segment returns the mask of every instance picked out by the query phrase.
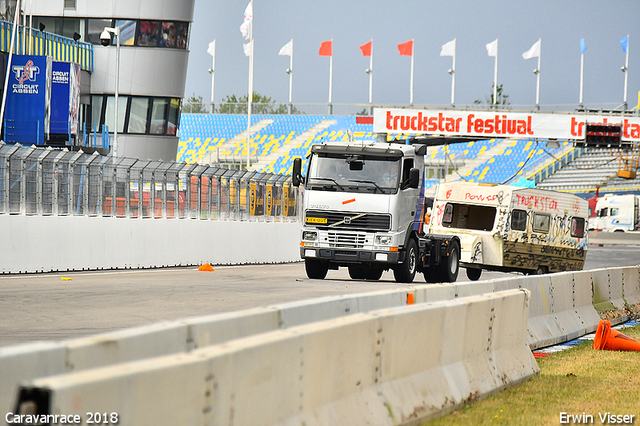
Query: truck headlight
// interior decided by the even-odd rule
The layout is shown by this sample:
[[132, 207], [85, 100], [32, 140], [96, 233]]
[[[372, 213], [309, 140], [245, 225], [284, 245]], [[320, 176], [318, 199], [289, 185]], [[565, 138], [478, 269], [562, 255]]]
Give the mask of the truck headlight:
[[377, 235], [375, 238], [375, 244], [378, 245], [391, 245], [392, 243], [392, 237], [389, 235]]
[[304, 231], [302, 235], [302, 239], [308, 241], [313, 241], [317, 240], [317, 232], [313, 231]]

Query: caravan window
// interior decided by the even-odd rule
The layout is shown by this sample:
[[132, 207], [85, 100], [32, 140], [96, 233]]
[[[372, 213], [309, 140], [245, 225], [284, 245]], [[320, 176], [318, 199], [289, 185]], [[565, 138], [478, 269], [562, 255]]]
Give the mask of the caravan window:
[[610, 208], [610, 212], [609, 216], [617, 216], [619, 212], [619, 209], [617, 208]]
[[534, 216], [533, 229], [536, 232], [548, 233], [550, 225], [550, 216], [543, 214], [537, 214], [537, 212]]
[[571, 223], [571, 235], [572, 237], [583, 238], [584, 236], [585, 224], [585, 219], [583, 218], [579, 218], [573, 217]]
[[445, 207], [443, 219], [443, 224], [445, 227], [487, 231], [492, 231], [496, 214], [496, 208], [491, 206], [484, 206], [460, 204], [448, 203]]
[[523, 210], [513, 210], [512, 215], [511, 222], [511, 226], [512, 230], [519, 231], [526, 231], [527, 212]]

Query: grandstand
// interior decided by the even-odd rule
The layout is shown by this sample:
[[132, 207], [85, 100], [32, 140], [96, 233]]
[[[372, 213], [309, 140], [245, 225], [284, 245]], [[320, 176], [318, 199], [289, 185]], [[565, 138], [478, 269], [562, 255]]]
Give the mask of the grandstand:
[[[426, 162], [427, 167], [436, 171], [428, 174], [428, 187], [433, 187], [446, 175], [448, 180], [462, 180], [481, 183], [515, 183], [524, 178], [533, 181], [541, 188], [578, 193], [587, 196], [598, 190], [640, 192], [640, 179], [626, 180], [617, 177], [618, 163], [615, 153], [610, 150], [576, 148], [568, 141], [552, 144], [533, 139], [490, 139], [447, 145], [429, 147]], [[252, 115], [250, 131], [252, 171], [279, 174], [291, 174], [294, 157], [301, 157], [304, 164], [311, 145], [316, 143], [350, 139], [370, 141], [376, 140], [372, 124], [356, 123], [356, 116], [278, 115]], [[215, 164], [238, 167], [247, 159], [246, 139], [247, 131], [247, 116], [224, 114], [183, 114], [181, 118], [180, 140], [177, 157], [177, 162]], [[398, 139], [406, 139], [409, 135], [403, 134]]]

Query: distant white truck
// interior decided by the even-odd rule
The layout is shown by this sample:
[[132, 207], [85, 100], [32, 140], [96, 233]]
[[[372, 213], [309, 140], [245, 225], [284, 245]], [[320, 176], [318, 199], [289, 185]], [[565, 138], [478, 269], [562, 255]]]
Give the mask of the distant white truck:
[[437, 190], [427, 232], [440, 235], [456, 235], [460, 238], [461, 250], [460, 266], [465, 267], [468, 279], [475, 280], [480, 278], [482, 270], [488, 270], [509, 272], [514, 271], [532, 274], [576, 270], [583, 268], [588, 242], [587, 230], [588, 204], [586, 200], [572, 194], [506, 185], [452, 182], [440, 184]]
[[640, 196], [631, 194], [619, 195], [608, 194], [597, 200], [596, 207], [596, 215], [593, 226], [589, 227], [597, 231], [612, 232], [623, 232], [636, 231], [640, 230]]

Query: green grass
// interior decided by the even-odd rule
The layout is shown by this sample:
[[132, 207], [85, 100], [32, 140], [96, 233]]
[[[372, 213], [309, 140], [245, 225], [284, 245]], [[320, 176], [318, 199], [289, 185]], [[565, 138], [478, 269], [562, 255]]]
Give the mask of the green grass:
[[[594, 416], [591, 424], [600, 425], [599, 413], [635, 415], [633, 425], [640, 425], [640, 352], [597, 351], [592, 349], [590, 340], [573, 348], [537, 359], [542, 373], [528, 381], [465, 407], [461, 410], [423, 424], [431, 426], [468, 425], [560, 425], [560, 412], [576, 415], [588, 414]], [[640, 341], [640, 325], [620, 331], [628, 336]]]

